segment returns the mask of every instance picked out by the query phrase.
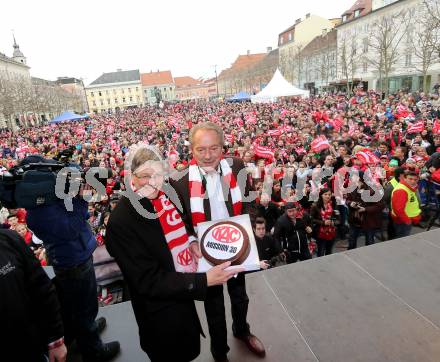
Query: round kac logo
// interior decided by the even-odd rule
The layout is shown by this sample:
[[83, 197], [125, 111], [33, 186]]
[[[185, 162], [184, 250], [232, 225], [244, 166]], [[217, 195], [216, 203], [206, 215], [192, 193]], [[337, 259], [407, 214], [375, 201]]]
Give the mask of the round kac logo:
[[204, 233], [201, 239], [201, 250], [202, 254], [209, 263], [213, 265], [218, 265], [227, 261], [231, 261], [231, 265], [238, 265], [243, 263], [249, 255], [250, 247], [249, 236], [245, 228], [237, 223], [229, 221], [221, 221], [209, 227]]

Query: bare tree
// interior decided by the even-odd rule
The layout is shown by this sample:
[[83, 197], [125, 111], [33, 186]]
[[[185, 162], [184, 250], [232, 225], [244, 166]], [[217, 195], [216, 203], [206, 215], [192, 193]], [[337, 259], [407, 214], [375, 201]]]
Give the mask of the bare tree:
[[351, 42], [348, 42], [347, 38], [343, 37], [340, 42], [339, 51], [339, 58], [340, 64], [341, 74], [347, 85], [347, 94], [351, 94], [353, 87], [355, 73], [357, 69], [358, 58], [357, 53], [357, 49], [356, 38], [353, 38]]
[[438, 49], [435, 48], [438, 43], [436, 38], [438, 31], [436, 27], [436, 22], [434, 18], [426, 14], [426, 9], [421, 8], [413, 20], [415, 27], [411, 29], [415, 31], [408, 32], [408, 36], [410, 41], [410, 49], [412, 54], [417, 59], [413, 66], [416, 70], [422, 74], [423, 78], [423, 88], [424, 92], [429, 92], [428, 81], [428, 72], [431, 66], [439, 60], [439, 56]]
[[382, 92], [385, 91], [385, 95], [388, 96], [389, 90], [389, 75], [401, 56], [399, 52], [399, 46], [406, 33], [406, 27], [408, 24], [408, 13], [406, 9], [393, 14], [384, 15], [380, 17], [373, 23], [369, 33], [369, 46], [372, 50], [366, 58], [377, 72], [379, 76], [379, 86]]

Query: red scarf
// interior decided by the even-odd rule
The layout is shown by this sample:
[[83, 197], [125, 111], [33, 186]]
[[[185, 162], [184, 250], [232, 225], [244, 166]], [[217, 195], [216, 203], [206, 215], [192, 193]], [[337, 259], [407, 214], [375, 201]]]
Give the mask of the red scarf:
[[333, 209], [331, 201], [327, 204], [327, 206], [326, 208], [324, 204], [323, 207], [321, 210], [321, 214], [322, 220], [330, 220], [333, 213]]
[[[202, 175], [195, 159], [192, 159], [189, 167], [189, 185], [190, 201], [193, 227], [197, 232], [197, 225], [202, 222], [206, 222], [206, 216], [203, 202], [206, 191], [202, 181]], [[229, 184], [229, 189], [231, 196], [233, 212], [234, 216], [240, 215], [242, 211], [242, 203], [241, 192], [236, 180], [228, 163], [225, 159], [222, 159], [219, 165], [223, 179], [228, 186]]]
[[191, 242], [183, 222], [180, 215], [175, 207], [164, 193], [160, 190], [158, 197], [155, 199], [150, 200], [157, 214], [169, 249], [171, 253], [176, 271], [185, 273], [196, 272], [197, 268], [197, 260], [193, 257], [189, 247]]

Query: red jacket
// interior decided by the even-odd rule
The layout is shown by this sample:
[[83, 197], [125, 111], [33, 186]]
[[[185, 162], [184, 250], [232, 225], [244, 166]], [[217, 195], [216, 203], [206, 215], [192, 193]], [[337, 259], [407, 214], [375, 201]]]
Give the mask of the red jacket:
[[[396, 215], [391, 214], [393, 221], [397, 224], [419, 224], [421, 217], [420, 213], [418, 216], [411, 218], [406, 214], [405, 209], [406, 204], [408, 200], [408, 195], [406, 191], [399, 189], [392, 193], [391, 203], [392, 209]], [[413, 188], [411, 187], [403, 181], [400, 182], [413, 191], [416, 192], [418, 188]]]

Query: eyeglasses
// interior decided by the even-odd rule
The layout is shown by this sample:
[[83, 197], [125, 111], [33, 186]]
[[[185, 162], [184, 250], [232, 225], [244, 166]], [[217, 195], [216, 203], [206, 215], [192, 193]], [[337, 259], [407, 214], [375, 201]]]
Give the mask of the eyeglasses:
[[152, 179], [156, 180], [160, 180], [164, 178], [165, 176], [164, 174], [160, 173], [156, 173], [152, 175], [139, 175], [135, 173], [133, 175], [137, 177], [139, 179], [148, 181]]

